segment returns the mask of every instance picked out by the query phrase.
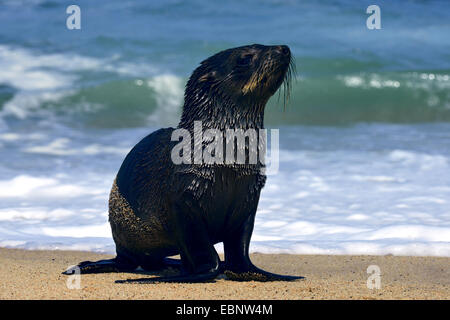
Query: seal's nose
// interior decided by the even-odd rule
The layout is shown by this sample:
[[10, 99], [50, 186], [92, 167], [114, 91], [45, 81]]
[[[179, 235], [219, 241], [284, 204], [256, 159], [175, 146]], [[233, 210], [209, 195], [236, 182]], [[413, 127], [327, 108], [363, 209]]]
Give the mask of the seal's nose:
[[291, 53], [289, 47], [285, 45], [275, 46], [275, 51], [284, 56], [285, 56], [289, 57]]

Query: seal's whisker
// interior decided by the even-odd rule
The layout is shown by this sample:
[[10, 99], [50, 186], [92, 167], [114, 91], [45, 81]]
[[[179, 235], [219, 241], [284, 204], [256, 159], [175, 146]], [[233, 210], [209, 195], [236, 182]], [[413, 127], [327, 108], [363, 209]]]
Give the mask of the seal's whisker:
[[295, 57], [291, 56], [289, 64], [287, 71], [283, 80], [283, 88], [284, 108], [284, 112], [286, 108], [286, 106], [289, 102], [290, 96], [292, 89], [292, 79], [296, 80], [297, 75], [296, 71], [295, 62]]

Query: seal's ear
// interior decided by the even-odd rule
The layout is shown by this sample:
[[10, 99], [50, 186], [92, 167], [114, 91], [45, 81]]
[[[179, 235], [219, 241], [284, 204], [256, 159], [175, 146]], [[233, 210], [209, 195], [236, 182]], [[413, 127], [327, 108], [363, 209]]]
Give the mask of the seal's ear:
[[217, 77], [216, 78], [217, 73], [216, 71], [212, 71], [205, 74], [200, 77], [199, 78], [199, 82], [213, 82]]

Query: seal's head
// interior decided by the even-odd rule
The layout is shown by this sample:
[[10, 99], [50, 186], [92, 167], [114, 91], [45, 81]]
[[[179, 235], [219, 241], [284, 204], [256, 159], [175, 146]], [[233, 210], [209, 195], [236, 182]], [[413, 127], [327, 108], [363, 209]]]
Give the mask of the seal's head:
[[285, 45], [266, 46], [257, 44], [245, 46], [224, 50], [204, 60], [191, 76], [186, 86], [185, 101], [181, 123], [186, 123], [187, 118], [198, 120], [205, 120], [206, 114], [218, 114], [219, 117], [225, 114], [224, 108], [233, 109], [237, 106], [240, 111], [236, 116], [243, 113], [249, 114], [243, 110], [253, 111], [262, 110], [269, 99], [280, 87], [284, 82], [285, 90], [285, 99], [289, 93], [291, 76], [293, 69], [292, 57], [289, 47]]

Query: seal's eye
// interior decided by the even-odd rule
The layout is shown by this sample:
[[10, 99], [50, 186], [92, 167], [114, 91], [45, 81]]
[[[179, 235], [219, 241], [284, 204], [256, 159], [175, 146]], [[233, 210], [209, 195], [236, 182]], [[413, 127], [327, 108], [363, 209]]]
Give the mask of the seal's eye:
[[249, 65], [252, 61], [253, 59], [253, 55], [251, 54], [247, 54], [243, 56], [242, 56], [237, 59], [237, 65], [240, 66], [245, 66]]

